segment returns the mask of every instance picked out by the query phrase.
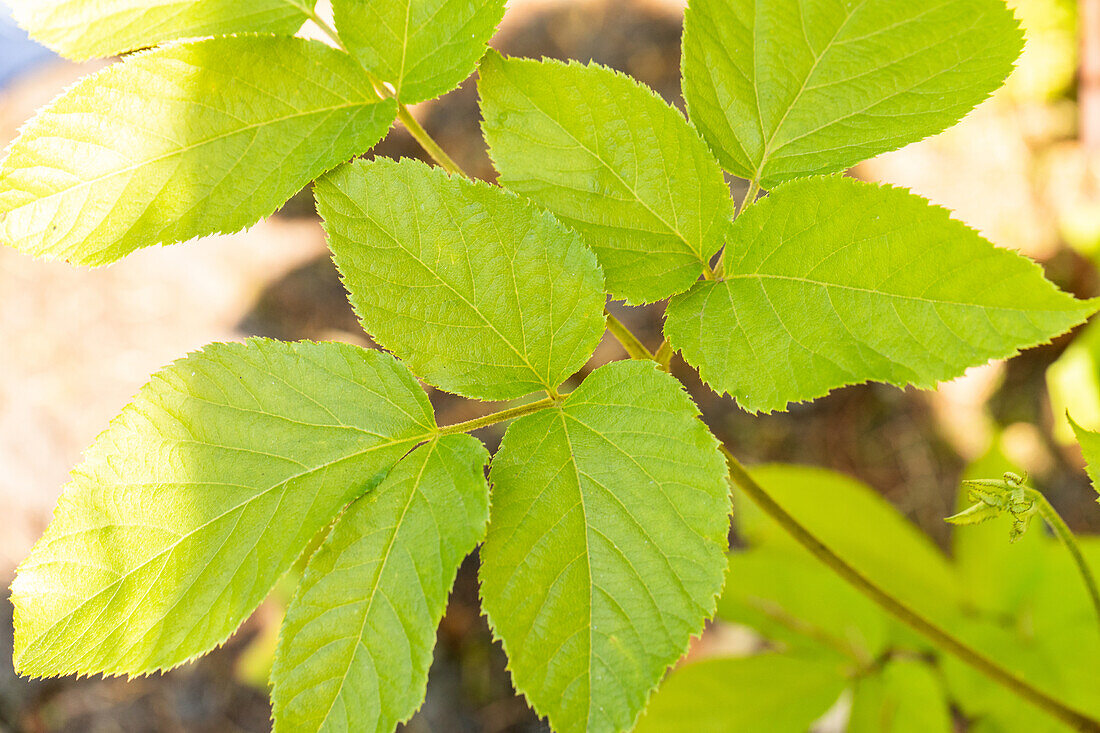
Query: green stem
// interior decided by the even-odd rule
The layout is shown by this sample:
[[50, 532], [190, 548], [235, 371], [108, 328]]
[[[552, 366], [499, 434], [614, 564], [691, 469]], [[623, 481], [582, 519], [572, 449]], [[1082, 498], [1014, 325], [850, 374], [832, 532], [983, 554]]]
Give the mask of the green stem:
[[420, 145], [438, 165], [452, 175], [468, 177], [459, 165], [450, 157], [415, 119], [406, 105], [399, 103], [397, 117]]
[[1088, 592], [1100, 624], [1100, 595], [1095, 578], [1081, 551], [1073, 533], [1060, 515], [1041, 492], [1032, 488], [1025, 488], [1025, 495], [1037, 505], [1039, 514], [1047, 523], [1074, 560]]
[[549, 397], [527, 404], [500, 411], [478, 418], [438, 428], [437, 435], [447, 435], [459, 433], [466, 433], [552, 407], [562, 399], [558, 397]]
[[756, 505], [799, 543], [838, 575], [894, 616], [983, 674], [1076, 730], [1092, 733], [1100, 733], [1100, 722], [1072, 708], [1001, 666], [985, 655], [969, 646], [901, 602], [841, 558], [802, 525], [770, 496], [748, 473], [744, 467], [728, 449], [722, 446], [732, 480], [743, 490]]
[[674, 351], [667, 337], [660, 345], [654, 357], [658, 363], [662, 371], [670, 372], [670, 364]]
[[637, 360], [656, 360], [654, 356], [630, 330], [610, 312], [605, 310], [607, 329], [621, 344], [630, 357]]
[[[414, 138], [437, 164], [452, 175], [467, 176], [461, 168], [422, 127], [405, 104], [398, 101], [397, 117]], [[311, 7], [299, 6], [307, 15], [334, 43], [338, 48], [346, 53], [348, 50], [336, 30], [322, 18]], [[368, 71], [374, 90], [382, 99], [394, 97], [393, 92]]]

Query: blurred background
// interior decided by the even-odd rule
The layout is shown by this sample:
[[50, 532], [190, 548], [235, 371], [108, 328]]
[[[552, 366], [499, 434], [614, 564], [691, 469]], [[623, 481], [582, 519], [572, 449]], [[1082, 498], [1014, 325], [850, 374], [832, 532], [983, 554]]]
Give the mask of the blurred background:
[[[260, 335], [284, 339], [328, 339], [370, 345], [351, 312], [328, 256], [309, 192], [303, 192], [274, 217], [244, 233], [170, 248], [142, 250], [117, 265], [93, 271], [33, 260], [9, 249], [0, 249], [0, 587], [6, 588], [16, 565], [48, 522], [56, 498], [83, 449], [155, 369], [209, 342]], [[1062, 415], [1068, 406], [1085, 426], [1100, 430], [1100, 324], [1093, 324], [1008, 362], [982, 367], [932, 393], [873, 385], [848, 388], [782, 415], [751, 417], [703, 388], [683, 363], [675, 363], [714, 429], [746, 462], [779, 461], [816, 465], [844, 472], [871, 485], [945, 549], [951, 532], [941, 518], [953, 513], [959, 478], [967, 466], [995, 452], [1043, 489], [1077, 532], [1100, 533], [1100, 510]], [[1009, 0], [1027, 30], [1027, 48], [1008, 85], [951, 131], [858, 166], [854, 176], [905, 186], [945, 207], [1000, 246], [1018, 250], [1040, 262], [1054, 283], [1083, 298], [1100, 292], [1100, 1]], [[0, 731], [268, 731], [266, 680], [279, 622], [294, 585], [294, 572], [226, 646], [197, 662], [162, 676], [132, 680], [18, 680], [11, 671], [11, 604], [0, 604]], [[680, 106], [679, 79], [680, 0], [513, 0], [494, 46], [509, 55], [588, 59], [628, 72]], [[540, 731], [546, 729], [512, 692], [500, 648], [493, 644], [477, 604], [476, 558], [465, 563], [442, 625], [426, 705], [406, 728], [411, 731]], [[103, 62], [78, 65], [63, 61], [26, 39], [0, 5], [0, 146], [6, 145], [35, 110]], [[442, 100], [420, 106], [414, 113], [462, 166], [487, 180], [494, 177], [479, 132], [473, 80]], [[619, 315], [655, 348], [660, 340], [660, 308], [619, 309]], [[476, 417], [479, 407], [433, 393], [441, 424]], [[395, 157], [421, 155], [412, 139], [396, 128], [376, 153]], [[593, 365], [621, 356], [615, 343], [602, 344]], [[700, 644], [721, 643], [727, 630], [714, 626]], [[491, 428], [480, 436], [494, 449], [501, 433]], [[743, 181], [730, 180], [735, 196], [743, 195]]]

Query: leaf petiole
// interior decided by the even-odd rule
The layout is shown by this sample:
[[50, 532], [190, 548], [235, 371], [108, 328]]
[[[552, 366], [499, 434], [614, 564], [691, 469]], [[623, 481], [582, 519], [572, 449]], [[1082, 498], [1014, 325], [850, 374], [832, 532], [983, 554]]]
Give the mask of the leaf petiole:
[[607, 329], [620, 343], [631, 359], [644, 360], [656, 360], [655, 356], [642, 343], [635, 334], [610, 312], [605, 310]]
[[405, 104], [399, 102], [397, 117], [403, 124], [412, 136], [438, 165], [452, 175], [470, 178], [463, 170], [426, 131], [415, 118]]
[[436, 435], [440, 436], [458, 433], [466, 433], [552, 407], [561, 401], [562, 397], [548, 397], [528, 404], [510, 408], [478, 418], [438, 428]]

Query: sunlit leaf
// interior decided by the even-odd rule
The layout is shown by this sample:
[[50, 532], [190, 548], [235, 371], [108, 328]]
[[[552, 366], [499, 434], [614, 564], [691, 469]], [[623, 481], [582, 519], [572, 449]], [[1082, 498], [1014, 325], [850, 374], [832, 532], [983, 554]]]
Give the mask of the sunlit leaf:
[[724, 577], [729, 505], [725, 466], [714, 439], [697, 417], [697, 410], [677, 382], [650, 363], [623, 360], [597, 369], [558, 407], [523, 417], [510, 426], [491, 467], [493, 492], [490, 528], [482, 553], [481, 586], [483, 607], [508, 656], [514, 684], [559, 733], [618, 731], [630, 729], [653, 688], [711, 614]]
[[11, 592], [15, 611], [15, 668], [23, 674], [38, 676], [84, 673], [138, 674], [173, 667], [222, 643], [256, 607], [312, 539], [349, 502], [379, 483], [402, 456], [435, 429], [427, 396], [407, 370], [388, 355], [351, 346], [251, 340], [244, 344], [213, 344], [157, 373], [94, 443], [63, 494], [50, 527], [18, 570]]
[[32, 255], [86, 265], [108, 264], [141, 247], [187, 241], [200, 235], [235, 232], [269, 215], [316, 176], [373, 147], [394, 120], [394, 103], [377, 98], [364, 71], [344, 54], [320, 43], [285, 37], [241, 36], [174, 45], [132, 57], [84, 79], [43, 110], [26, 126], [0, 167], [0, 241]]

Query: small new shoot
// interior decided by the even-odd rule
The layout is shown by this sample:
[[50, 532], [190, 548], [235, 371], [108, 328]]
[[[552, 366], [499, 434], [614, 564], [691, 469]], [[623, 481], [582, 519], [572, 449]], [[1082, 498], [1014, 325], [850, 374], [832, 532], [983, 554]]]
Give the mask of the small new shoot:
[[1011, 515], [1013, 522], [1009, 540], [1015, 543], [1027, 530], [1034, 515], [1040, 516], [1071, 555], [1080, 573], [1100, 622], [1100, 596], [1095, 578], [1081, 551], [1074, 535], [1066, 523], [1042, 493], [1026, 484], [1026, 477], [1007, 471], [1000, 480], [992, 479], [970, 480], [962, 482], [968, 489], [968, 498], [975, 504], [944, 520], [955, 525], [967, 525], [978, 524], [1002, 514]]

